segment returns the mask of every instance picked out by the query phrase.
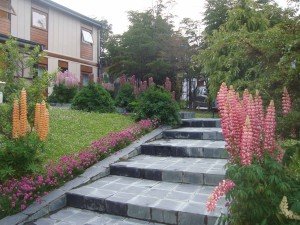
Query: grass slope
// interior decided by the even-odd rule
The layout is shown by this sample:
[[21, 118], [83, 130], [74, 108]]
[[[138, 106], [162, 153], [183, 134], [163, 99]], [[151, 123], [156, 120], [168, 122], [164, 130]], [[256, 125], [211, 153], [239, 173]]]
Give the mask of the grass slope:
[[90, 113], [79, 111], [66, 109], [50, 108], [50, 132], [46, 146], [46, 150], [43, 155], [43, 161], [56, 160], [63, 155], [78, 152], [83, 148], [89, 146], [91, 142], [113, 131], [119, 131], [134, 123], [134, 122], [130, 117], [118, 114], [110, 113], [106, 114]]

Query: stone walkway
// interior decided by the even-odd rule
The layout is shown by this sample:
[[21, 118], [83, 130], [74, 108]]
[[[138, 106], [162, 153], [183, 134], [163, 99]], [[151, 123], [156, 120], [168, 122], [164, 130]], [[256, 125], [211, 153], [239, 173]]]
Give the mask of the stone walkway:
[[141, 155], [110, 165], [110, 175], [82, 187], [67, 192], [67, 207], [49, 216], [27, 224], [38, 225], [71, 225], [116, 224], [120, 225], [149, 224], [200, 225], [215, 224], [220, 214], [224, 209], [224, 201], [220, 202], [215, 212], [211, 213], [206, 212], [205, 204], [209, 195], [217, 184], [224, 178], [225, 174], [224, 166], [228, 160], [224, 149], [225, 145], [220, 127], [219, 119], [183, 119], [183, 127], [163, 132], [163, 139], [141, 145]]

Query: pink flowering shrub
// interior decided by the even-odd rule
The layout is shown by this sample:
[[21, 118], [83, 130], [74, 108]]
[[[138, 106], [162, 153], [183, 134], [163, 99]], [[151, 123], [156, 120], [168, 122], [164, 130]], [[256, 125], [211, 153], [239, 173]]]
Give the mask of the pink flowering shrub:
[[74, 74], [67, 70], [68, 71], [62, 72], [58, 72], [57, 75], [55, 83], [57, 85], [63, 84], [68, 87], [77, 87], [79, 83], [79, 82], [78, 78]]
[[[258, 92], [253, 96], [246, 89], [241, 97], [232, 87], [228, 87], [223, 83], [218, 94], [217, 98], [221, 120], [221, 125], [229, 157], [229, 162], [227, 166], [227, 179], [222, 181], [214, 190], [208, 199], [207, 204], [207, 211], [212, 211], [216, 208], [217, 202], [222, 196], [226, 196], [227, 201], [229, 202], [228, 207], [229, 216], [222, 218], [230, 224], [237, 225], [268, 224], [288, 224], [285, 218], [278, 215], [279, 207], [282, 197], [287, 195], [292, 196], [295, 190], [299, 189], [299, 183], [297, 184], [294, 179], [284, 168], [281, 162], [283, 151], [276, 142], [276, 116], [274, 103], [272, 100], [266, 110], [263, 110], [263, 102]], [[289, 106], [288, 102], [283, 104]]]
[[135, 124], [121, 131], [112, 133], [93, 142], [89, 148], [85, 149], [78, 153], [73, 155], [62, 156], [58, 162], [51, 162], [45, 166], [46, 170], [46, 173], [41, 175], [37, 174], [30, 176], [25, 176], [20, 179], [12, 179], [8, 180], [2, 184], [0, 184], [0, 219], [6, 216], [17, 212], [24, 209], [34, 201], [40, 202], [43, 195], [47, 194], [47, 192], [71, 179], [82, 172], [86, 169], [105, 157], [114, 152], [127, 145], [138, 138], [145, 133], [150, 131], [158, 125], [157, 121], [148, 119], [146, 120], [142, 120]]

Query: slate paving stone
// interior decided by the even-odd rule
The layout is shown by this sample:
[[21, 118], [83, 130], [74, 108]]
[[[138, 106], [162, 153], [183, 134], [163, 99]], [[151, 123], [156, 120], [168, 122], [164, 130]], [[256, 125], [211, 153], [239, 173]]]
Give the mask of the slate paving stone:
[[[111, 165], [111, 173], [115, 175], [133, 177], [137, 178], [161, 181], [165, 181], [179, 183], [216, 185], [225, 177], [225, 165], [228, 161], [225, 159], [213, 159], [195, 158], [163, 157], [159, 156], [139, 155], [125, 162], [122, 162], [121, 166], [119, 162]], [[145, 164], [143, 163], [148, 163], [148, 167], [140, 166]], [[118, 186], [114, 187], [114, 185], [111, 186], [114, 188], [121, 188]]]
[[188, 119], [182, 119], [182, 123], [181, 126], [186, 127], [220, 127], [220, 119], [214, 118], [192, 118]]
[[[89, 196], [82, 196], [85, 203], [85, 207], [87, 207], [87, 199], [94, 198], [95, 209], [93, 205], [89, 204], [89, 209], [126, 217], [133, 217], [139, 219], [148, 220], [161, 223], [172, 224], [177, 224], [179, 217], [179, 213], [183, 212], [195, 214], [199, 218], [209, 214], [204, 208], [208, 195], [210, 194], [214, 187], [177, 183], [178, 184], [161, 181], [157, 182], [149, 180], [144, 180], [136, 178], [131, 178], [132, 183], [128, 183], [126, 188], [120, 188], [116, 191], [114, 189], [114, 194], [106, 199], [100, 197], [104, 195], [100, 195], [101, 191], [109, 191], [109, 187], [115, 187], [121, 179], [122, 177], [118, 179], [107, 179], [107, 184], [97, 188], [97, 191], [93, 192], [93, 197]], [[82, 187], [69, 192], [68, 195], [72, 195], [76, 198]], [[96, 186], [92, 183], [85, 186], [85, 191], [90, 185], [94, 187]], [[129, 193], [128, 190], [134, 191], [135, 189], [140, 192], [133, 193]], [[71, 201], [67, 203], [71, 208], [74, 201]], [[105, 209], [101, 210], [98, 210], [100, 204]], [[98, 197], [94, 194], [99, 193]], [[180, 215], [185, 218], [186, 215]], [[119, 177], [117, 176], [109, 176], [112, 177]], [[75, 206], [77, 203], [75, 200]], [[222, 205], [218, 205], [220, 208]]]
[[[41, 218], [36, 221], [31, 223], [33, 225], [145, 225], [165, 225], [161, 223], [160, 224], [146, 221], [118, 216], [114, 215], [106, 214], [102, 214], [85, 210], [81, 210], [74, 208], [67, 207], [63, 209], [58, 212], [53, 214], [49, 217]], [[70, 216], [70, 212], [72, 212], [72, 216]]]

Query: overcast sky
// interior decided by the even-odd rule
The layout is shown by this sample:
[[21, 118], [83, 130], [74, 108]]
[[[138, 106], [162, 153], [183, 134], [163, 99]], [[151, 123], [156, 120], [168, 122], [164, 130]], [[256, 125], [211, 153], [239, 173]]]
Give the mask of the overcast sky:
[[[151, 7], [155, 2], [155, 0], [53, 0], [56, 2], [74, 10], [87, 16], [92, 17], [96, 17], [99, 19], [106, 19], [113, 26], [113, 30], [114, 34], [121, 34], [128, 29], [129, 23], [127, 17], [127, 12], [131, 10], [136, 11], [143, 11]], [[175, 22], [177, 25], [182, 18], [188, 17], [194, 20], [201, 20], [204, 9], [205, 0], [176, 0], [176, 3], [171, 10], [172, 14], [173, 14], [178, 16]], [[282, 6], [286, 6], [286, 0], [275, 0]]]

